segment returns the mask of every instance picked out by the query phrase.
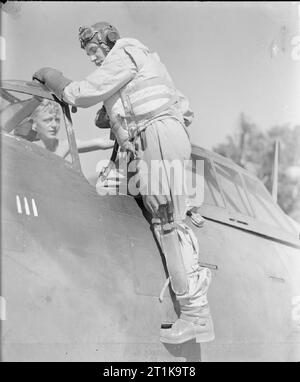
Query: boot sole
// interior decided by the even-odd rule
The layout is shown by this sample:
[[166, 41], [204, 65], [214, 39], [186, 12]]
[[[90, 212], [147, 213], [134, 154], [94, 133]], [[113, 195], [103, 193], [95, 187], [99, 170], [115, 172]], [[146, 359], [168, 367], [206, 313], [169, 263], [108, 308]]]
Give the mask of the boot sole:
[[215, 338], [215, 334], [213, 333], [202, 333], [204, 334], [200, 334], [192, 335], [188, 336], [179, 340], [175, 340], [169, 339], [162, 337], [161, 336], [160, 341], [164, 343], [175, 344], [179, 344], [184, 343], [193, 339], [197, 340], [196, 341], [196, 343], [203, 343], [213, 341]]

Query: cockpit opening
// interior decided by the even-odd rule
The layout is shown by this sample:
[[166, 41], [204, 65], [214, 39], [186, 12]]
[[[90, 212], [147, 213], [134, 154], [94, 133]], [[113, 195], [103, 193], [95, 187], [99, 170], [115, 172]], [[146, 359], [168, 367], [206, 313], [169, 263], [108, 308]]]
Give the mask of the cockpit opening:
[[71, 162], [70, 149], [66, 131], [63, 127], [63, 112], [61, 107], [57, 102], [28, 94], [1, 89], [1, 101], [0, 105], [1, 131], [29, 141]]

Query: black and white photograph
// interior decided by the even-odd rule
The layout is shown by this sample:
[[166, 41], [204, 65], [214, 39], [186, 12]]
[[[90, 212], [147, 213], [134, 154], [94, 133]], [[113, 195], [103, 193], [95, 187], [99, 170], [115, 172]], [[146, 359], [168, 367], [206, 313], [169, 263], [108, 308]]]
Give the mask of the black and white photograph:
[[176, 376], [200, 377], [198, 363], [269, 362], [300, 362], [300, 2], [102, 1], [6, 1], [1, 3], [0, 51], [1, 193], [0, 318], [0, 363], [99, 363], [102, 376], [134, 378], [141, 376], [159, 377]]

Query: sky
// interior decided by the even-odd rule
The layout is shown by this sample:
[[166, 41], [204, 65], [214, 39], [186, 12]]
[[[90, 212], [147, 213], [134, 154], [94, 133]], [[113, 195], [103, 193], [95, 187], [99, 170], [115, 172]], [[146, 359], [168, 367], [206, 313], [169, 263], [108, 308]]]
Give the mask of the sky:
[[[19, 2], [20, 7], [18, 16], [1, 11], [1, 36], [5, 38], [6, 44], [5, 60], [1, 61], [2, 69], [2, 79], [30, 80], [34, 72], [41, 67], [51, 67], [61, 70], [65, 76], [73, 80], [82, 80], [95, 68], [79, 45], [78, 30], [80, 25], [90, 25], [99, 21], [108, 21], [117, 27], [122, 37], [136, 38], [158, 54], [168, 69], [176, 85], [188, 98], [196, 117], [190, 129], [192, 143], [210, 149], [223, 141], [227, 135], [234, 133], [238, 126], [242, 111], [250, 122], [256, 123], [262, 130], [278, 125], [294, 126], [300, 124], [300, 61], [293, 56], [293, 41], [300, 33], [300, 2], [144, 2]], [[94, 116], [101, 105], [87, 109], [80, 109], [72, 116], [76, 135], [80, 139], [88, 139], [99, 136], [106, 137], [108, 132], [97, 129], [94, 124]], [[81, 155], [82, 168], [87, 177], [94, 177], [97, 160], [110, 156], [108, 151]]]

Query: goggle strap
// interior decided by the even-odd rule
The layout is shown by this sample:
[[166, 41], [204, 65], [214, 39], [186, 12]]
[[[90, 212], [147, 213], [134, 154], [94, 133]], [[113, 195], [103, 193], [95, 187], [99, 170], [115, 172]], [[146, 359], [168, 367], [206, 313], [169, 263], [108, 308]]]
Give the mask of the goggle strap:
[[[95, 36], [96, 35], [98, 35], [98, 42], [101, 43], [102, 41], [101, 37], [99, 36], [99, 32], [97, 31], [93, 31], [91, 28], [87, 27], [80, 27], [79, 30], [79, 39], [81, 43], [81, 47], [84, 48], [87, 43], [92, 40]], [[88, 35], [84, 36], [85, 33], [83, 32], [87, 31]]]

